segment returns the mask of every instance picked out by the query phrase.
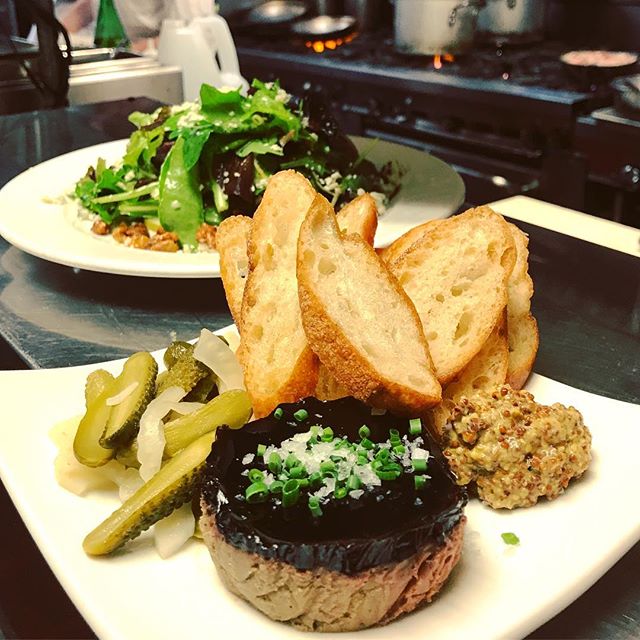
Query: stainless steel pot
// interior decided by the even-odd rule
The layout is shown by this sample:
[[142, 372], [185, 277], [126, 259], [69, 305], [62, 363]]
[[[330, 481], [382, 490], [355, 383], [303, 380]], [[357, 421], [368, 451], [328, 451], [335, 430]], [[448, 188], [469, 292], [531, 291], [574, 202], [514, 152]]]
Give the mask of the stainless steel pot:
[[486, 0], [486, 4], [480, 12], [478, 19], [478, 32], [490, 39], [515, 40], [522, 42], [530, 42], [544, 38], [544, 23], [546, 0]]
[[395, 49], [405, 53], [431, 55], [446, 53], [457, 53], [469, 49], [473, 43], [479, 9], [483, 4], [483, 0], [395, 0], [394, 21], [394, 33]]

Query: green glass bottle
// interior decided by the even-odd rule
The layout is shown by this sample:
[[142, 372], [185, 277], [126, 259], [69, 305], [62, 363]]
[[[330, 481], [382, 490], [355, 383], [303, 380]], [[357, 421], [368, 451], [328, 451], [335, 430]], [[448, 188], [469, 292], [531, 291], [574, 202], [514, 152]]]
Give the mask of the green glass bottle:
[[125, 47], [129, 45], [129, 40], [121, 21], [113, 0], [100, 0], [99, 8], [95, 31], [94, 43], [96, 47], [104, 47], [108, 48]]

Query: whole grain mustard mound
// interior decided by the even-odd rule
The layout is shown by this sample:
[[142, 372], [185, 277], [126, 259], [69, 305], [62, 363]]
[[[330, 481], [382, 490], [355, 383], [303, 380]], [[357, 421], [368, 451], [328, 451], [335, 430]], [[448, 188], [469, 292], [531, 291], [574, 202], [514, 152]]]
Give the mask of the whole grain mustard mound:
[[514, 508], [534, 505], [542, 495], [552, 500], [565, 490], [571, 479], [581, 476], [588, 467], [591, 457], [591, 435], [580, 414], [575, 408], [557, 404], [546, 406], [536, 403], [532, 395], [525, 391], [515, 391], [505, 384], [494, 391], [481, 391], [468, 398], [463, 396], [453, 408], [450, 420], [444, 428], [444, 453], [460, 485], [475, 482], [479, 498], [494, 508]]

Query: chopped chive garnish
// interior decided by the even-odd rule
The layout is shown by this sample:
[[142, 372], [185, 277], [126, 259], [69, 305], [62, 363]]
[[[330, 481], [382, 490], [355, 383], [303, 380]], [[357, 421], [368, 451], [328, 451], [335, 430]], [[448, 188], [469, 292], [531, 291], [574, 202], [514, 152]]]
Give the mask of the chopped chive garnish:
[[414, 471], [419, 472], [425, 472], [427, 469], [427, 460], [422, 458], [416, 458], [412, 460], [412, 463]]
[[291, 452], [286, 459], [285, 464], [286, 468], [289, 469], [297, 465], [299, 462], [298, 458], [292, 453]]
[[400, 472], [393, 470], [383, 470], [381, 469], [376, 471], [376, 473], [381, 480], [394, 480], [398, 478], [400, 474]]
[[265, 500], [269, 492], [268, 488], [264, 482], [255, 482], [248, 486], [245, 492], [245, 497], [248, 503], [254, 503], [261, 502]]
[[374, 459], [384, 462], [389, 459], [389, 454], [390, 456], [389, 450], [385, 448], [386, 449], [381, 449], [375, 454]]
[[370, 450], [374, 448], [374, 443], [370, 440], [367, 438], [363, 438], [360, 443], [362, 447], [368, 450]]
[[501, 534], [501, 536], [505, 544], [512, 545], [517, 545], [521, 542], [520, 541], [517, 535], [511, 532], [506, 532]]
[[266, 445], [262, 444], [259, 444], [257, 447], [257, 456], [259, 457], [263, 457], [266, 450]]
[[292, 478], [299, 479], [306, 475], [306, 471], [303, 465], [297, 465], [289, 469], [289, 477]]
[[308, 478], [304, 477], [299, 479], [298, 478], [299, 485], [301, 489], [306, 489], [308, 488], [310, 483], [309, 482]]
[[284, 413], [282, 408], [279, 407], [275, 409], [274, 414], [273, 414], [275, 418], [279, 420], [283, 417]]
[[301, 422], [307, 419], [309, 414], [308, 413], [305, 409], [299, 409], [293, 414], [294, 418], [297, 422]]
[[322, 515], [322, 510], [320, 506], [319, 499], [314, 496], [310, 496], [308, 500], [308, 506], [311, 512], [314, 517], [318, 517]]
[[421, 422], [419, 418], [414, 418], [409, 420], [409, 431], [410, 435], [415, 436], [422, 434], [422, 429]]
[[337, 487], [334, 491], [334, 497], [337, 499], [342, 499], [346, 497], [348, 493], [348, 489], [344, 486], [339, 486], [341, 487]]
[[310, 486], [313, 488], [315, 488], [322, 484], [322, 474], [319, 472], [314, 472], [308, 478]]
[[394, 453], [399, 456], [403, 455], [407, 449], [401, 444], [398, 445], [395, 445], [393, 448]]
[[421, 490], [419, 489], [425, 488], [424, 487], [426, 483], [426, 477], [422, 475], [415, 475], [414, 478], [414, 485], [416, 490]]
[[398, 430], [394, 428], [391, 428], [389, 431], [390, 436], [390, 440], [393, 440], [400, 439], [400, 435]]
[[281, 493], [284, 483], [281, 481], [277, 480], [272, 482], [269, 486], [269, 491], [274, 494]]
[[323, 442], [332, 442], [334, 438], [334, 434], [333, 430], [329, 427], [328, 427], [323, 430], [321, 438]]
[[250, 481], [250, 482], [254, 483], [258, 482], [262, 482], [264, 479], [263, 473], [259, 470], [254, 468], [249, 471], [248, 477]]
[[365, 454], [359, 453], [357, 457], [357, 463], [360, 467], [361, 466], [368, 464], [368, 458]]
[[268, 470], [277, 475], [280, 471], [282, 466], [282, 461], [278, 453], [272, 452], [269, 457], [268, 464]]
[[330, 471], [335, 470], [335, 463], [330, 460], [326, 460], [320, 463], [320, 471]]
[[362, 425], [359, 429], [358, 433], [360, 438], [368, 438], [370, 435], [370, 430], [367, 425]]
[[347, 487], [349, 491], [354, 490], [356, 490], [360, 488], [362, 483], [358, 477], [358, 476], [352, 474], [352, 475], [349, 476], [347, 483]]
[[329, 470], [325, 471], [322, 472], [322, 477], [325, 478], [329, 478], [329, 477], [333, 478], [337, 478], [338, 474], [336, 470], [334, 468], [333, 470]]
[[295, 479], [289, 479], [284, 485], [282, 489], [282, 503], [284, 507], [289, 507], [295, 505], [299, 498], [300, 489], [299, 482]]

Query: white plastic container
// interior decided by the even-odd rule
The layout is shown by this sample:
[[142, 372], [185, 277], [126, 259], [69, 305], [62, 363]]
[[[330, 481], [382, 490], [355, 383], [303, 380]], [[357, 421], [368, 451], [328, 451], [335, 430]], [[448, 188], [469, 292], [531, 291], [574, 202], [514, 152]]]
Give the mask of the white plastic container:
[[217, 15], [194, 18], [188, 25], [181, 19], [165, 19], [162, 24], [158, 47], [158, 59], [161, 64], [178, 66], [182, 68], [184, 97], [188, 102], [198, 99], [201, 84], [206, 83], [219, 88], [227, 87], [248, 89], [248, 84], [240, 74], [236, 49], [226, 21]]

